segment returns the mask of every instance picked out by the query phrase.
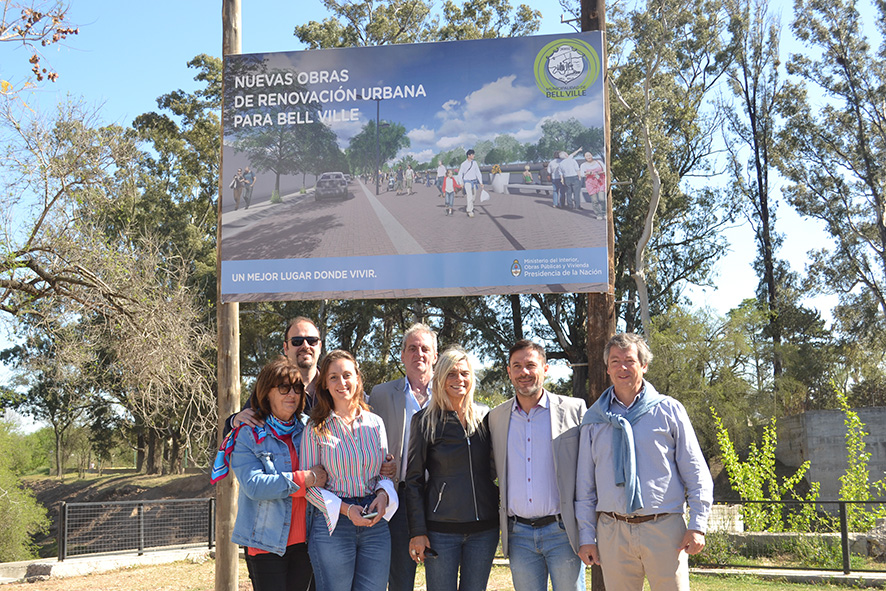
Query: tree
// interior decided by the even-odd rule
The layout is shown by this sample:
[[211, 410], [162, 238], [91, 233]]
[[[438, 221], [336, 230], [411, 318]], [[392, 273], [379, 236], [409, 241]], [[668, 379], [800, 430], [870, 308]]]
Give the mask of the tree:
[[[150, 153], [140, 153], [135, 132], [98, 124], [98, 117], [76, 105], [63, 105], [54, 119], [21, 119], [6, 105], [8, 150], [4, 157], [4, 187], [11, 198], [3, 202], [3, 273], [0, 277], [0, 308], [54, 338], [65, 330], [75, 330], [80, 343], [99, 354], [89, 372], [78, 374], [94, 404], [120, 403], [161, 447], [169, 440], [173, 465], [178, 452], [188, 448], [199, 457], [208, 449], [214, 425], [212, 351], [209, 320], [200, 296], [211, 279], [213, 298], [215, 211], [213, 203], [217, 188], [218, 116], [202, 108], [200, 98], [174, 93], [161, 97], [161, 106], [168, 106], [175, 118], [154, 114], [138, 119], [137, 128], [156, 148]], [[48, 374], [41, 387], [49, 393], [58, 391], [59, 378]]]
[[311, 49], [340, 47], [371, 46], [424, 41], [429, 22], [431, 3], [425, 0], [365, 0], [358, 2], [351, 2], [335, 0], [321, 0], [325, 8], [332, 16], [321, 23], [314, 21], [295, 27], [294, 35]]
[[46, 510], [20, 482], [21, 473], [15, 470], [12, 460], [15, 456], [14, 451], [25, 438], [11, 424], [4, 420], [0, 424], [0, 449], [5, 450], [0, 456], [0, 518], [4, 526], [0, 529], [0, 562], [10, 562], [31, 559], [36, 555], [31, 541], [33, 536], [48, 531], [49, 521]]
[[[72, 26], [67, 17], [68, 6], [57, 0], [35, 0], [22, 2], [14, 0], [1, 0], [0, 5], [0, 42], [17, 44], [25, 48], [30, 54], [28, 61], [31, 65], [31, 71], [35, 80], [40, 83], [45, 78], [54, 82], [58, 76], [56, 72], [44, 66], [42, 62], [43, 56], [40, 49], [62, 41], [68, 37], [79, 33], [79, 29]], [[0, 79], [0, 95], [9, 95], [13, 90], [12, 85], [8, 80]]]
[[378, 140], [379, 167], [394, 159], [401, 149], [409, 147], [411, 143], [402, 124], [396, 123], [386, 123], [379, 128], [380, 132], [376, 141], [376, 124], [375, 120], [371, 120], [366, 123], [358, 134], [351, 138], [347, 151], [348, 157], [358, 171], [371, 172], [375, 175], [376, 159], [376, 142]]
[[[190, 94], [177, 90], [160, 96], [157, 100], [158, 111], [138, 115], [132, 124], [139, 138], [150, 146], [150, 150], [141, 150], [139, 154], [138, 179], [139, 197], [128, 207], [109, 212], [110, 232], [147, 232], [156, 239], [164, 255], [176, 259], [180, 256], [187, 258], [193, 267], [188, 282], [195, 286], [208, 302], [214, 302], [216, 295], [216, 255], [215, 251], [217, 220], [216, 203], [218, 191], [219, 157], [220, 150], [219, 113], [221, 106], [221, 59], [201, 54], [188, 62], [188, 67], [198, 70], [194, 80], [204, 83], [204, 87]], [[207, 309], [207, 318], [214, 315], [213, 310]]]
[[519, 5], [515, 12], [508, 0], [468, 0], [460, 7], [450, 0], [443, 4], [443, 16], [444, 24], [431, 33], [433, 40], [442, 41], [527, 36], [536, 33], [540, 27], [541, 12], [523, 4]]
[[[795, 19], [790, 27], [797, 38], [812, 50], [811, 55], [791, 55], [787, 71], [820, 90], [824, 98], [825, 106], [813, 108], [806, 96], [794, 102], [786, 115], [791, 118], [785, 128], [785, 156], [779, 168], [792, 184], [783, 191], [802, 215], [821, 221], [834, 241], [833, 247], [811, 251], [809, 265], [810, 285], [821, 291], [840, 293], [840, 305], [836, 314], [844, 332], [874, 344], [886, 330], [886, 157], [886, 112], [883, 108], [886, 85], [885, 44], [875, 53], [864, 33], [865, 24], [854, 0], [827, 2], [819, 0], [801, 0], [795, 4]], [[879, 24], [886, 18], [886, 4], [875, 3]]]
[[431, 14], [432, 3], [426, 0], [362, 0], [355, 2], [335, 0], [320, 0], [331, 16], [321, 22], [313, 21], [295, 27], [294, 35], [311, 49], [340, 47], [375, 46], [392, 44], [520, 36], [533, 34], [539, 29], [541, 13], [524, 4], [514, 9], [507, 0], [467, 0], [461, 7], [449, 0], [443, 5], [442, 26], [439, 17]]
[[92, 262], [101, 262], [102, 245], [98, 236], [76, 232], [76, 212], [70, 205], [88, 200], [93, 207], [114, 200], [127, 200], [135, 185], [120, 180], [132, 172], [137, 156], [132, 134], [116, 126], [96, 127], [96, 115], [75, 104], [61, 104], [55, 118], [42, 118], [39, 114], [28, 116], [31, 111], [8, 102], [0, 105], [0, 134], [7, 148], [0, 156], [0, 167], [4, 172], [1, 182], [5, 198], [0, 207], [0, 311], [15, 315], [39, 313], [39, 302], [50, 297], [63, 299], [81, 309], [108, 315], [130, 316], [141, 295], [127, 291], [126, 286], [109, 283], [97, 272]]
[[26, 389], [24, 395], [17, 398], [12, 407], [37, 420], [49, 424], [53, 430], [56, 477], [64, 478], [68, 452], [67, 445], [68, 434], [85, 414], [91, 400], [85, 386], [85, 370], [90, 364], [89, 354], [75, 330], [70, 327], [51, 327], [46, 334], [39, 334], [44, 325], [40, 322], [34, 327], [35, 333], [24, 344], [15, 346], [0, 353], [0, 360], [14, 368], [17, 386]]
[[[725, 243], [720, 231], [731, 219], [733, 212], [727, 197], [714, 187], [682, 188], [684, 178], [710, 175], [713, 137], [721, 125], [718, 116], [706, 110], [708, 96], [729, 65], [729, 54], [724, 49], [725, 22], [721, 2], [704, 0], [676, 4], [668, 0], [657, 0], [633, 10], [615, 9], [607, 37], [614, 63], [609, 70], [614, 99], [612, 117], [612, 173], [615, 179], [633, 180], [630, 186], [613, 191], [613, 206], [616, 219], [616, 300], [633, 300], [634, 293], [639, 299], [640, 323], [645, 331], [650, 324], [651, 316], [678, 301], [680, 287], [688, 282], [708, 283], [714, 261], [724, 252]], [[636, 307], [629, 303], [624, 313], [627, 330], [637, 329]]]
[[780, 317], [780, 287], [776, 281], [776, 251], [782, 238], [775, 230], [775, 203], [769, 175], [776, 157], [777, 116], [795, 97], [793, 86], [779, 80], [779, 47], [780, 25], [769, 13], [768, 0], [741, 0], [729, 2], [730, 28], [735, 44], [735, 55], [732, 68], [728, 70], [728, 84], [738, 101], [738, 106], [725, 108], [730, 135], [739, 141], [737, 145], [751, 152], [744, 162], [745, 153], [731, 141], [726, 142], [734, 182], [733, 189], [746, 207], [746, 216], [754, 229], [757, 246], [757, 262], [769, 318], [769, 335], [773, 343], [773, 372], [776, 389], [782, 374], [782, 321]]

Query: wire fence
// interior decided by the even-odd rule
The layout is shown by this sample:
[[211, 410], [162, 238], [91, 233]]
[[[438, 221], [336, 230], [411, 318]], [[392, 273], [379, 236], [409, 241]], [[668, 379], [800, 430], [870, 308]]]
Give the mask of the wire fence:
[[[693, 561], [695, 566], [783, 569], [804, 570], [828, 570], [841, 571], [847, 575], [851, 572], [886, 572], [886, 532], [879, 526], [875, 532], [849, 532], [849, 513], [861, 510], [865, 506], [883, 506], [884, 501], [858, 501], [822, 500], [812, 501], [782, 500], [749, 501], [716, 501], [715, 505], [734, 507], [737, 511], [726, 528], [709, 527], [705, 551]], [[767, 511], [778, 510], [785, 516], [790, 512], [812, 505], [817, 516], [813, 524], [815, 531], [797, 532], [744, 531], [743, 524], [735, 523], [735, 518], [743, 513], [742, 507], [748, 505]]]
[[140, 556], [147, 550], [172, 549], [206, 543], [210, 549], [214, 544], [215, 498], [202, 499], [76, 503], [61, 503], [59, 510], [58, 545], [60, 562], [70, 557], [92, 554], [137, 551]]

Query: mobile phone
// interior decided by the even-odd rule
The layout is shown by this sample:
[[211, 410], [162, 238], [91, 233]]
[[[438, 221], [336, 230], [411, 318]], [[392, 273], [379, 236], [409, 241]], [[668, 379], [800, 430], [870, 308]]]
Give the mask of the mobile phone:
[[425, 556], [436, 557], [438, 557], [438, 553], [433, 549], [430, 547], [425, 547], [424, 552]]
[[366, 519], [372, 519], [374, 518], [378, 515], [378, 511], [373, 511], [361, 514]]

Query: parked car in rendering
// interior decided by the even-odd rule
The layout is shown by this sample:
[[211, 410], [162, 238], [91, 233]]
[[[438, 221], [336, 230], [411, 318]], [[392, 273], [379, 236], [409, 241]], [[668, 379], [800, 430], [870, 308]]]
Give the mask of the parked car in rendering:
[[348, 198], [348, 182], [345, 178], [344, 174], [340, 172], [328, 172], [322, 174], [317, 181], [315, 189], [315, 199], [318, 200], [333, 197], [344, 199]]

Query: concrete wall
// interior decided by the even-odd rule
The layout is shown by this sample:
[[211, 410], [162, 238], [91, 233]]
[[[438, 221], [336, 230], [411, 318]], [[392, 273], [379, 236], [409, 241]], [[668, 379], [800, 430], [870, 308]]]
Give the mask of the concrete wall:
[[[820, 410], [779, 419], [777, 426], [778, 443], [775, 457], [785, 465], [797, 467], [808, 459], [812, 464], [806, 478], [821, 483], [821, 499], [839, 499], [840, 479], [847, 467], [847, 454], [845, 440], [844, 412], [835, 410]], [[855, 409], [864, 425], [868, 436], [865, 440], [866, 450], [871, 456], [868, 466], [871, 480], [876, 482], [886, 474], [886, 406]]]

